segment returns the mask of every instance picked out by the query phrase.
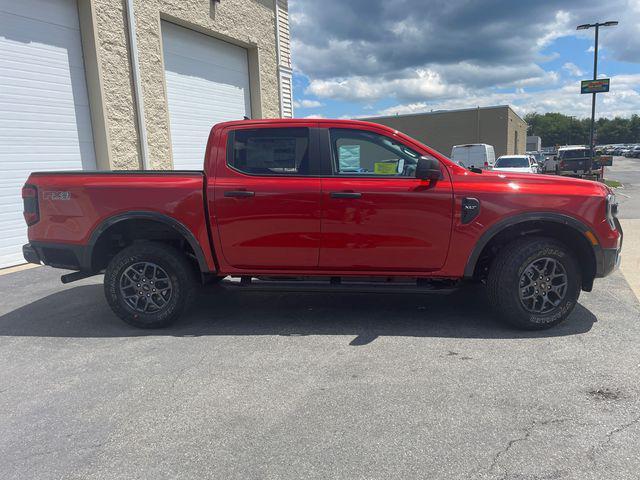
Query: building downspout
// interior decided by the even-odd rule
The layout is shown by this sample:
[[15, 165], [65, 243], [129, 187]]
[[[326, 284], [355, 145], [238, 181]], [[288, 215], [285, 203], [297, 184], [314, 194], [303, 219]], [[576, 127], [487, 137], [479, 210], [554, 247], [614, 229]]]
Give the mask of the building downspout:
[[[285, 119], [285, 103], [284, 94], [283, 75], [287, 75], [290, 81], [290, 88], [293, 89], [292, 80], [292, 69], [286, 64], [290, 64], [290, 58], [287, 63], [283, 58], [282, 51], [282, 41], [280, 37], [280, 11], [279, 0], [274, 0], [275, 26], [276, 49], [278, 78], [278, 83], [280, 103], [280, 117]], [[293, 98], [290, 98], [290, 115], [289, 119], [293, 117]]]
[[137, 40], [133, 0], [125, 0], [128, 23], [130, 57], [132, 65], [132, 73], [136, 106], [136, 110], [137, 124], [140, 141], [141, 166], [143, 170], [149, 170], [148, 148], [144, 109], [138, 57]]
[[278, 82], [280, 115], [281, 119], [283, 116], [283, 108], [282, 85], [282, 81], [280, 71], [281, 61], [281, 57], [279, 28], [279, 24], [278, 17], [279, 13], [278, 0], [274, 0], [275, 27], [276, 53], [276, 58], [278, 74]]

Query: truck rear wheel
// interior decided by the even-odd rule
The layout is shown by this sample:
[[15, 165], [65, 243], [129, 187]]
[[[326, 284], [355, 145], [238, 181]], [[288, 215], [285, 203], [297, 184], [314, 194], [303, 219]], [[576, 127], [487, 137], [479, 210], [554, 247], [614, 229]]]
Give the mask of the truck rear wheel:
[[577, 302], [581, 288], [580, 270], [575, 259], [564, 245], [552, 239], [540, 237], [519, 239], [505, 246], [491, 266], [487, 281], [487, 286], [489, 302], [502, 319], [519, 328], [531, 330], [538, 330], [552, 327], [564, 321], [573, 310]]
[[137, 244], [124, 249], [113, 258], [107, 267], [104, 279], [104, 290], [107, 301], [114, 312], [125, 322], [139, 328], [161, 328], [169, 325], [179, 318], [191, 303], [196, 292], [195, 273], [193, 267], [182, 253], [168, 245], [150, 242]]

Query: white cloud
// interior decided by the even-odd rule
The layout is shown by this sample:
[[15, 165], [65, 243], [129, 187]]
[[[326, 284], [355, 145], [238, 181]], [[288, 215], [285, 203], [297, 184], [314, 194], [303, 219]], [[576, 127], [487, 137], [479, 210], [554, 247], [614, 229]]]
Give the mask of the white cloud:
[[346, 100], [369, 101], [388, 96], [392, 96], [403, 99], [416, 98], [438, 98], [454, 96], [464, 92], [458, 85], [445, 83], [437, 72], [429, 69], [418, 69], [410, 77], [385, 79], [360, 76], [350, 77], [345, 79], [311, 80], [307, 92], [319, 97]]
[[580, 77], [584, 75], [584, 72], [575, 64], [571, 62], [565, 62], [562, 68], [565, 70], [571, 75], [575, 77]]
[[309, 99], [301, 99], [303, 100], [298, 100], [294, 101], [294, 107], [297, 108], [318, 108], [323, 106], [323, 105], [320, 101]]
[[335, 79], [311, 79], [305, 92], [321, 98], [366, 102], [375, 101], [381, 98], [395, 98], [401, 101], [415, 102], [467, 96], [468, 92], [489, 87], [509, 87], [518, 88], [556, 85], [559, 81], [559, 75], [553, 71], [546, 71], [534, 64], [523, 66], [481, 66], [464, 62], [458, 65], [441, 67], [436, 72], [436, 67], [424, 67], [411, 71], [400, 72], [394, 77], [357, 76]]
[[[323, 0], [290, 0], [295, 71], [310, 81], [305, 93], [316, 98], [315, 102], [331, 99], [360, 103], [362, 112], [381, 101], [398, 103], [394, 109], [401, 113], [436, 108], [466, 108], [470, 106], [510, 103], [522, 111], [566, 111], [580, 116], [589, 114], [587, 96], [580, 97], [576, 80], [586, 74], [570, 56], [561, 68], [544, 68], [546, 63], [559, 59], [559, 53], [552, 50], [556, 39], [576, 36], [589, 43], [593, 42], [593, 30], [576, 31], [576, 25], [596, 20], [620, 20], [620, 26], [600, 30], [600, 45], [611, 58], [639, 64], [640, 58], [640, 0], [541, 0], [537, 2], [515, 2], [511, 0], [494, 0], [490, 2], [470, 2], [466, 0], [430, 0], [426, 9], [424, 0]], [[618, 75], [612, 93], [598, 96], [603, 112], [627, 115], [638, 110], [636, 85], [619, 83], [624, 76]], [[316, 104], [305, 106], [305, 100], [299, 100], [297, 108], [320, 108]]]
[[[502, 93], [487, 91], [482, 91], [460, 97], [434, 102], [416, 102], [396, 105], [379, 111], [377, 115], [389, 115], [428, 112], [434, 110], [443, 110], [507, 104], [511, 105], [519, 114], [524, 115], [531, 112], [559, 112], [583, 118], [590, 116], [591, 102], [591, 95], [580, 95], [578, 81], [565, 82], [560, 88], [541, 91], [523, 91]], [[609, 93], [598, 94], [597, 101], [597, 117], [613, 117], [617, 116], [626, 117], [640, 112], [640, 74], [614, 75], [611, 80], [611, 89]]]
[[573, 25], [573, 16], [566, 11], [560, 10], [555, 13], [554, 21], [542, 27], [542, 35], [536, 39], [536, 44], [539, 49], [543, 49], [557, 39], [572, 33], [575, 27]]
[[612, 12], [608, 12], [606, 16], [608, 20], [617, 20], [620, 22], [618, 26], [604, 28], [600, 30], [600, 42], [607, 50], [611, 52], [613, 57], [618, 60], [637, 63], [640, 62], [640, 0], [628, 0], [623, 11], [612, 15]]

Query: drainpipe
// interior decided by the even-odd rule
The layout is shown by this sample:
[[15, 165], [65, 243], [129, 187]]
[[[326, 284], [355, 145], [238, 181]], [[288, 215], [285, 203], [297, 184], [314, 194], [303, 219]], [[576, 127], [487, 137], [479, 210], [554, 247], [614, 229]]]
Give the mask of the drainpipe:
[[279, 91], [279, 95], [280, 117], [284, 119], [284, 104], [282, 78], [281, 67], [282, 69], [281, 49], [280, 42], [279, 19], [279, 9], [278, 0], [274, 0], [275, 26], [276, 51], [277, 57], [278, 86]]
[[144, 109], [138, 57], [136, 27], [133, 0], [125, 0], [128, 23], [129, 41], [130, 54], [132, 65], [132, 73], [134, 88], [134, 94], [136, 102], [136, 110], [137, 124], [140, 141], [140, 150], [142, 162], [142, 170], [148, 170], [149, 168], [147, 134], [146, 130]]

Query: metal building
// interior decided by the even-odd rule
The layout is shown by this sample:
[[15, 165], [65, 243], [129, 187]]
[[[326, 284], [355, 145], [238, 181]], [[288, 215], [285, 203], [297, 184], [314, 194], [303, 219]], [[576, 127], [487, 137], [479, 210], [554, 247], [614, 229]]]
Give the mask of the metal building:
[[527, 124], [509, 105], [498, 106], [441, 111], [413, 114], [366, 118], [364, 120], [389, 126], [417, 139], [445, 155], [449, 156], [454, 145], [474, 143], [484, 143], [493, 145], [497, 156], [508, 154], [525, 153]]

